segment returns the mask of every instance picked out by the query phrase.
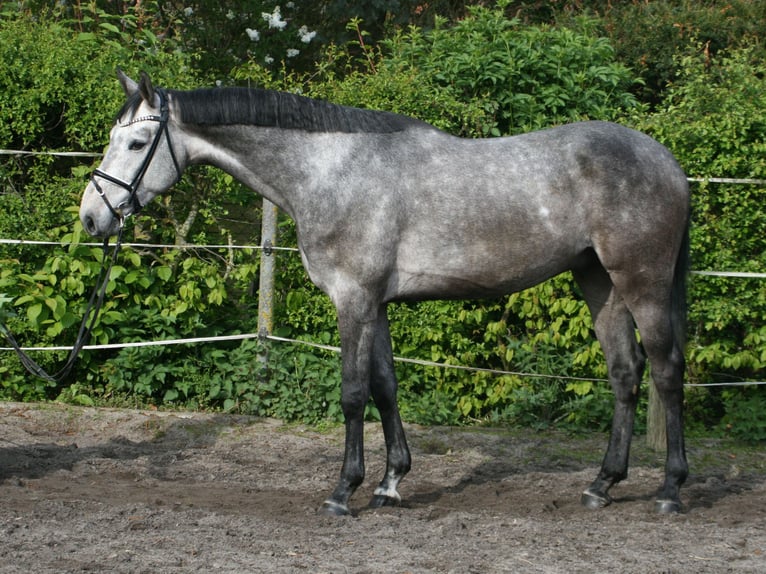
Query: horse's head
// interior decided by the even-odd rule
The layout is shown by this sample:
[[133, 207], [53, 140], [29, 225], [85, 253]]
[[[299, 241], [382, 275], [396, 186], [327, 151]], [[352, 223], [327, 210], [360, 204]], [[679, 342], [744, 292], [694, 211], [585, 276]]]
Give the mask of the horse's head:
[[109, 146], [101, 164], [94, 172], [84, 192], [80, 208], [80, 217], [86, 231], [94, 236], [105, 237], [115, 234], [122, 224], [125, 218], [136, 213], [157, 195], [163, 193], [180, 178], [183, 164], [178, 163], [185, 158], [175, 155], [180, 151], [172, 146], [168, 125], [170, 118], [168, 96], [163, 90], [154, 88], [148, 76], [143, 73], [138, 83], [118, 70], [118, 77], [128, 99], [111, 131]]

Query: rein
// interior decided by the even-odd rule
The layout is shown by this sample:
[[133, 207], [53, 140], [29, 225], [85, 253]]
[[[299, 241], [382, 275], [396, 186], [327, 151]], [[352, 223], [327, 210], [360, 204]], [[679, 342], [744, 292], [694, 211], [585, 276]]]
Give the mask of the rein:
[[50, 382], [62, 382], [71, 371], [81, 350], [87, 343], [97, 319], [104, 300], [106, 288], [108, 284], [111, 270], [116, 260], [122, 241], [123, 226], [120, 226], [111, 256], [108, 256], [108, 238], [104, 239], [103, 248], [103, 264], [96, 285], [91, 295], [80, 326], [77, 337], [67, 360], [63, 367], [52, 375], [48, 373], [22, 349], [12, 334], [4, 324], [0, 321], [0, 330], [6, 338], [11, 346], [17, 353], [22, 364], [30, 373]]
[[[51, 382], [62, 382], [71, 371], [79, 354], [88, 341], [102, 306], [111, 271], [121, 247], [124, 224], [127, 217], [139, 213], [143, 207], [138, 199], [137, 192], [164, 134], [177, 174], [177, 182], [181, 177], [182, 173], [175, 154], [168, 129], [169, 111], [168, 98], [164, 90], [158, 88], [156, 92], [160, 99], [160, 115], [149, 115], [136, 118], [119, 127], [125, 127], [141, 121], [155, 121], [159, 123], [159, 128], [155, 135], [148, 152], [132, 181], [128, 183], [97, 168], [92, 172], [91, 181], [98, 194], [119, 223], [117, 238], [111, 256], [108, 256], [108, 238], [104, 239], [103, 248], [103, 265], [82, 320], [75, 343], [65, 364], [60, 370], [52, 375], [48, 373], [24, 351], [4, 324], [0, 321], [0, 330], [17, 353], [24, 367], [32, 374]], [[104, 191], [98, 183], [97, 177], [110, 182], [128, 191], [129, 199], [114, 207], [108, 199]], [[123, 214], [122, 209], [127, 206], [131, 208], [128, 215]]]

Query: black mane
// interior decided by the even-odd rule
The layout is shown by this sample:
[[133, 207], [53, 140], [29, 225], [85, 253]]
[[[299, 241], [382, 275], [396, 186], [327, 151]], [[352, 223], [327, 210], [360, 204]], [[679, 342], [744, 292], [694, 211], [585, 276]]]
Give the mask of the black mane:
[[[233, 87], [235, 88], [210, 88], [187, 91], [169, 91], [175, 108], [178, 112], [183, 123], [202, 125], [252, 125], [319, 132], [372, 133], [390, 133], [402, 131], [415, 126], [427, 125], [416, 119], [388, 112], [359, 109], [338, 105], [293, 94], [269, 90]], [[118, 113], [118, 118], [129, 112], [135, 113], [141, 101], [139, 94], [133, 94]]]

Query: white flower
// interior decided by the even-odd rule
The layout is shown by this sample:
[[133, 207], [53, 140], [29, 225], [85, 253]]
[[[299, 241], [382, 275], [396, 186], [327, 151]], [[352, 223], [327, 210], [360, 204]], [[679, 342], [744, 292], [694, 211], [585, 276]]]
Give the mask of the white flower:
[[281, 12], [279, 6], [275, 6], [273, 13], [262, 13], [263, 19], [268, 22], [269, 28], [276, 28], [279, 30], [283, 30], [287, 26], [287, 22], [281, 19]]
[[184, 12], [185, 16], [190, 17], [194, 12], [193, 6], [192, 8], [191, 6], [189, 7], [184, 8]]
[[291, 58], [296, 56], [299, 55], [300, 51], [296, 49], [291, 48], [287, 50], [286, 54], [288, 58]]
[[226, 18], [229, 20], [231, 20], [235, 19], [236, 15], [230, 8], [226, 14]]
[[286, 3], [286, 7], [290, 9], [294, 8], [295, 6], [294, 2], [290, 1]]
[[274, 58], [268, 55], [264, 58], [264, 62], [268, 65], [272, 64], [274, 62]]
[[250, 40], [255, 42], [259, 40], [260, 36], [259, 30], [255, 30], [250, 28], [246, 28], [246, 32]]
[[316, 35], [316, 31], [309, 31], [306, 25], [302, 25], [298, 32], [298, 35], [303, 43], [309, 44]]

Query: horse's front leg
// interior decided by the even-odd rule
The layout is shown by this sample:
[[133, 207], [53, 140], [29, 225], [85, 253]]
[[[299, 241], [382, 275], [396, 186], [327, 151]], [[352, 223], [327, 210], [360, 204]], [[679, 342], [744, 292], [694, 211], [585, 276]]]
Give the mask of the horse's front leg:
[[378, 317], [373, 354], [371, 386], [372, 395], [380, 414], [385, 438], [387, 453], [387, 462], [386, 471], [370, 502], [370, 506], [375, 508], [396, 505], [402, 500], [397, 490], [399, 483], [411, 468], [411, 458], [397, 404], [397, 381], [394, 368], [389, 325], [385, 308], [382, 308]]
[[364, 456], [364, 412], [370, 396], [370, 388], [372, 357], [377, 320], [374, 313], [363, 314], [359, 313], [356, 305], [349, 304], [344, 306], [338, 305], [338, 320], [341, 343], [342, 373], [342, 388], [341, 405], [345, 420], [346, 431], [344, 460], [338, 484], [332, 494], [323, 504], [319, 510], [321, 514], [336, 515], [340, 516], [350, 514], [348, 503], [350, 498], [363, 480], [365, 475]]

